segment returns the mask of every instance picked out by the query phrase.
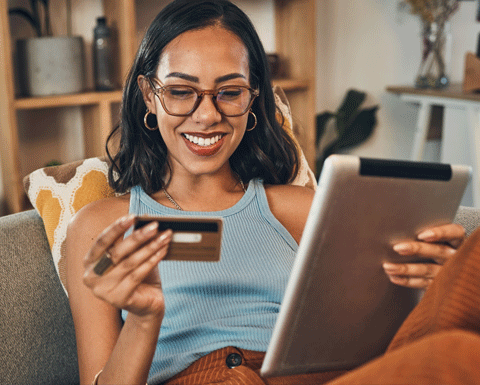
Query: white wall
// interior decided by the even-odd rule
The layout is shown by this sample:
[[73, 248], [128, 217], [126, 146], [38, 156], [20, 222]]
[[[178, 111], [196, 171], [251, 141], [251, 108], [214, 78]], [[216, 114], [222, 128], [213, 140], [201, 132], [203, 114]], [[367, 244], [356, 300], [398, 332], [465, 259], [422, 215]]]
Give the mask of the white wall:
[[[420, 24], [417, 16], [399, 10], [399, 0], [317, 0], [318, 19], [317, 32], [317, 112], [337, 109], [348, 89], [353, 88], [367, 92], [370, 103], [380, 105], [377, 115], [378, 124], [372, 137], [365, 143], [350, 152], [363, 156], [403, 159], [408, 158], [412, 146], [417, 110], [415, 106], [407, 105], [394, 95], [387, 93], [384, 89], [390, 85], [412, 85], [420, 62], [421, 43], [420, 36]], [[476, 51], [477, 37], [480, 30], [480, 24], [475, 21], [476, 6], [478, 2], [469, 1], [460, 3], [460, 8], [450, 21], [453, 41], [451, 73], [451, 82], [461, 82], [463, 78], [464, 55], [466, 51]], [[438, 151], [440, 147], [438, 143], [431, 143], [426, 152], [426, 160], [439, 160]]]

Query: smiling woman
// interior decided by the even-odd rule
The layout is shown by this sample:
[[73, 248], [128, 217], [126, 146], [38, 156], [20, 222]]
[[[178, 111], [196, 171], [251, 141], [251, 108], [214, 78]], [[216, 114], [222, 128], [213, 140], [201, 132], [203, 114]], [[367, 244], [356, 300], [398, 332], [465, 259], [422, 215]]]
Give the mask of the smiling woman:
[[[262, 130], [254, 130], [241, 141], [238, 150], [232, 154], [235, 161], [231, 163], [233, 171], [245, 181], [260, 176], [268, 183], [286, 183], [294, 179], [298, 166], [298, 155], [290, 139], [275, 120], [275, 104], [268, 71], [268, 61], [259, 39], [250, 21], [246, 22], [232, 12], [216, 20], [217, 15], [207, 20], [199, 19], [193, 14], [185, 14], [188, 21], [179, 26], [168, 12], [164, 12], [166, 26], [159, 28], [155, 20], [144, 39], [156, 43], [142, 45], [137, 57], [138, 65], [133, 67], [124, 93], [129, 102], [123, 104], [129, 108], [124, 113], [120, 130], [129, 132], [138, 138], [138, 143], [123, 149], [113, 156], [114, 171], [118, 172], [119, 178], [114, 178], [114, 187], [120, 191], [125, 191], [141, 181], [143, 187], [149, 194], [158, 191], [167, 183], [172, 183], [165, 175], [171, 166], [166, 160], [165, 131], [160, 135], [164, 121], [171, 126], [180, 123], [178, 115], [189, 114], [187, 121], [210, 114], [208, 119], [221, 117], [222, 122], [214, 129], [204, 130], [192, 129], [193, 125], [179, 127], [183, 133], [200, 138], [212, 138], [219, 136], [221, 142], [227, 142], [232, 136], [238, 138], [238, 130], [228, 136], [224, 129], [233, 122], [248, 121], [248, 130], [257, 124]], [[191, 93], [194, 101], [190, 111], [170, 111], [173, 94], [181, 90], [184, 98], [186, 86]], [[235, 92], [240, 92], [242, 111], [224, 100], [232, 94], [221, 91], [226, 86], [235, 86]], [[149, 113], [156, 116], [160, 131], [147, 131], [142, 123], [148, 107]], [[135, 152], [134, 158], [152, 162], [146, 169], [158, 171], [152, 175], [145, 174], [145, 168], [135, 162], [131, 167], [129, 150]], [[199, 94], [199, 89], [207, 90], [208, 94]], [[157, 127], [152, 123], [149, 127]]]
[[[109, 181], [116, 192], [122, 195], [93, 202], [80, 210], [69, 225], [66, 238], [67, 288], [75, 326], [81, 382], [143, 384], [148, 380], [149, 384], [268, 383], [259, 377], [258, 370], [271, 336], [314, 193], [311, 189], [291, 185], [300, 167], [300, 158], [294, 138], [282, 127], [282, 114], [276, 107], [266, 55], [251, 21], [237, 6], [226, 0], [175, 0], [163, 9], [146, 32], [128, 77], [123, 95], [121, 122], [110, 138], [120, 135], [118, 151], [110, 155]], [[140, 229], [130, 229], [138, 215], [166, 217], [220, 217], [224, 221], [220, 261], [213, 263], [163, 260], [172, 241], [172, 231], [159, 231], [156, 221]], [[453, 248], [447, 241], [461, 242], [463, 234], [456, 226], [446, 225], [440, 238], [435, 236], [422, 243], [419, 254], [429, 256]], [[282, 384], [319, 383], [339, 373], [319, 374], [282, 379]], [[402, 266], [403, 275], [409, 276], [409, 266]], [[212, 371], [204, 369], [213, 362]]]
[[[313, 190], [288, 185], [296, 176], [300, 166], [298, 149], [290, 134], [282, 128], [281, 112], [276, 108], [265, 52], [251, 23], [244, 13], [229, 1], [176, 0], [165, 7], [147, 31], [127, 80], [122, 107], [122, 121], [110, 138], [120, 135], [120, 149], [111, 156], [110, 182], [117, 192], [127, 194], [93, 203], [80, 210], [69, 227], [67, 235], [67, 288], [75, 322], [82, 382], [89, 381], [103, 368], [97, 383], [122, 383], [162, 382], [176, 375], [200, 357], [230, 345], [246, 350], [265, 351], [313, 195]], [[160, 216], [185, 215], [224, 217], [221, 262], [206, 265], [170, 263], [159, 265], [171, 240], [170, 232], [158, 232], [155, 227], [137, 230], [123, 239], [133, 220], [132, 215], [148, 214]], [[101, 275], [94, 272], [98, 261], [109, 261], [110, 269]], [[184, 339], [176, 325], [183, 325], [185, 332], [197, 337]], [[191, 302], [186, 295], [191, 289], [197, 299]], [[264, 299], [257, 301], [255, 291]], [[237, 245], [247, 239], [243, 248]], [[223, 291], [223, 295], [208, 295]], [[261, 303], [271, 303], [266, 309]]]

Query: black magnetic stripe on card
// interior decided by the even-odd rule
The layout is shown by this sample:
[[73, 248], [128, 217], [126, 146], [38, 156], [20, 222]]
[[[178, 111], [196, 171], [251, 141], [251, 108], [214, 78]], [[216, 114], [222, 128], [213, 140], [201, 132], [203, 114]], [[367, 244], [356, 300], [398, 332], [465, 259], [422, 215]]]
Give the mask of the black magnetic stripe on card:
[[[161, 220], [162, 221], [158, 221], [159, 225], [158, 230], [163, 231], [169, 229], [175, 232], [219, 232], [218, 223], [212, 222], [189, 222]], [[145, 221], [139, 220], [134, 228], [141, 228], [152, 221]]]

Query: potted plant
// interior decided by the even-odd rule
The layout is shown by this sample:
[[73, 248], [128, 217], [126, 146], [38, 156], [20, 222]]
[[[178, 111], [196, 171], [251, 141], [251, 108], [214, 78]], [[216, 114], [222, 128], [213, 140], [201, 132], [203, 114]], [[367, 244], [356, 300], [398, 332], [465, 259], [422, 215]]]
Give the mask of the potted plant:
[[360, 144], [367, 140], [373, 132], [377, 122], [376, 114], [378, 106], [364, 108], [362, 106], [366, 98], [366, 93], [350, 88], [336, 112], [326, 111], [317, 115], [316, 119], [317, 139], [316, 137], [317, 149], [317, 157], [316, 161], [317, 179], [322, 169], [324, 161], [330, 155], [351, 148]]
[[[84, 72], [83, 65], [84, 57], [82, 36], [72, 36], [70, 32], [66, 36], [53, 36], [50, 20], [49, 0], [30, 0], [30, 9], [19, 7], [10, 8], [9, 13], [11, 17], [17, 16], [27, 21], [31, 26], [36, 36], [30, 38], [17, 40], [17, 63], [19, 84], [22, 95], [29, 96], [41, 96], [81, 92], [84, 88]], [[70, 0], [66, 0], [68, 14], [70, 9]], [[70, 31], [70, 25], [66, 27]]]

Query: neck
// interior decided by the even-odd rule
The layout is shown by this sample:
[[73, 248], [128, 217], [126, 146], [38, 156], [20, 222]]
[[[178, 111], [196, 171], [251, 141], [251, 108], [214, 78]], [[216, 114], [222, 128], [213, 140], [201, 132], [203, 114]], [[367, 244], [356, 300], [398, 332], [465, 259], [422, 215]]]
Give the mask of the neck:
[[164, 190], [157, 192], [153, 196], [158, 202], [168, 207], [190, 211], [218, 211], [226, 209], [236, 204], [243, 196], [246, 190], [246, 186], [242, 185], [240, 178], [228, 168], [228, 170], [212, 175], [204, 175], [183, 177], [180, 175], [173, 175], [169, 178]]

